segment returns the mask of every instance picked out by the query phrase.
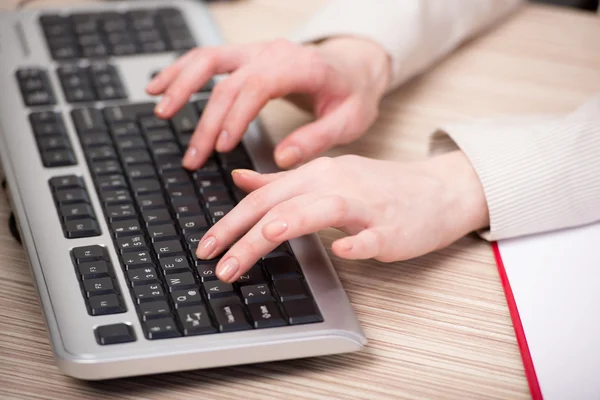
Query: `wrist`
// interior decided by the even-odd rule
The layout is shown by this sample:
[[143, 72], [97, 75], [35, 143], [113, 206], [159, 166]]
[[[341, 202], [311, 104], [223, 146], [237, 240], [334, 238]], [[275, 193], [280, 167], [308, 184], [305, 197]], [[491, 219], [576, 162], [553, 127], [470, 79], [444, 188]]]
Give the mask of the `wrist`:
[[436, 157], [429, 160], [433, 172], [443, 183], [447, 190], [447, 205], [448, 224], [458, 229], [462, 235], [485, 228], [489, 226], [489, 212], [483, 187], [475, 170], [466, 155], [461, 151], [454, 151]]
[[389, 56], [385, 50], [374, 42], [366, 39], [350, 37], [334, 37], [325, 40], [316, 45], [318, 51], [337, 68], [345, 72], [352, 81], [361, 85], [365, 91], [371, 93], [378, 102], [385, 93], [391, 80], [391, 62]]

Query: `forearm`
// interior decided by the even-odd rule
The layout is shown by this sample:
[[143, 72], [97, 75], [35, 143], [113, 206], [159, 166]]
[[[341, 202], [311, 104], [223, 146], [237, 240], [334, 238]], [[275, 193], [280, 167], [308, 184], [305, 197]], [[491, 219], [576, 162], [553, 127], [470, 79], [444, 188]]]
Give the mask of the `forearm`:
[[347, 36], [367, 39], [379, 45], [390, 56], [392, 68], [392, 76], [389, 82], [388, 90], [396, 87], [407, 80], [423, 71], [455, 48], [461, 43], [510, 13], [518, 7], [523, 0], [378, 0], [333, 0], [303, 28], [294, 39], [305, 42], [317, 41], [327, 38], [339, 36]]

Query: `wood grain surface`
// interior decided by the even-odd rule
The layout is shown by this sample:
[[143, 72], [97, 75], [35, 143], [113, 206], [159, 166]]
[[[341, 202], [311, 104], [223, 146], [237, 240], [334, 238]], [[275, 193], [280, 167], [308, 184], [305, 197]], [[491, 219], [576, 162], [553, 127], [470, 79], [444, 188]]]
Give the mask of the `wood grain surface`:
[[[203, 399], [324, 398], [489, 399], [529, 398], [529, 393], [508, 310], [489, 244], [470, 236], [445, 250], [405, 262], [386, 264], [373, 261], [355, 262], [341, 260], [329, 253], [369, 340], [364, 351], [352, 354], [88, 383], [61, 375], [55, 367], [24, 252], [10, 234], [6, 224], [10, 211], [5, 197], [0, 195], [0, 399]], [[599, 20], [588, 14], [530, 5], [509, 20], [466, 45], [430, 71], [388, 96], [383, 102], [379, 121], [360, 141], [330, 151], [330, 155], [353, 153], [376, 158], [406, 161], [427, 157], [427, 135], [442, 123], [476, 117], [514, 113], [565, 112], [600, 90]], [[210, 5], [228, 41], [238, 43], [287, 35], [313, 13], [324, 0], [250, 0]], [[273, 101], [261, 115], [272, 140], [277, 141], [311, 117], [280, 101]], [[319, 234], [326, 248], [340, 235], [332, 229]], [[16, 0], [0, 0], [0, 9], [13, 7]], [[36, 1], [32, 6], [58, 1]]]

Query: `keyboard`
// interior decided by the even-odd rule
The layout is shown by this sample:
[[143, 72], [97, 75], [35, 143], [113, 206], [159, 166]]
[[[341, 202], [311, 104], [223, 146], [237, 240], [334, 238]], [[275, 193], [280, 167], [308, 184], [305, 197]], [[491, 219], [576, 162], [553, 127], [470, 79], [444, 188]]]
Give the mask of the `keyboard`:
[[63, 373], [77, 378], [94, 380], [360, 351], [366, 341], [347, 296], [317, 236], [310, 235], [281, 244], [232, 284], [219, 281], [214, 271], [218, 260], [199, 260], [194, 253], [203, 234], [246, 197], [232, 182], [231, 171], [238, 168], [275, 172], [271, 146], [258, 121], [252, 123], [239, 146], [229, 153], [214, 153], [200, 169], [191, 172], [181, 167], [182, 156], [216, 83], [224, 77], [214, 77], [170, 120], [162, 120], [152, 113], [157, 100], [144, 92], [145, 85], [156, 73], [194, 46], [216, 46], [222, 42], [205, 6], [191, 1], [131, 1], [0, 13], [0, 156], [22, 241], [29, 260], [57, 365]]

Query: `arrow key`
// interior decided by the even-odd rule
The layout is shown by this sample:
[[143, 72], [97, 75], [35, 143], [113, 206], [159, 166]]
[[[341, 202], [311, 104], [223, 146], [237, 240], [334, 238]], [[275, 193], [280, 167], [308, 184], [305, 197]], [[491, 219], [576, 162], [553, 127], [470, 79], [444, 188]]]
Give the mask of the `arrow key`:
[[183, 332], [185, 336], [204, 334], [216, 332], [216, 328], [212, 324], [209, 316], [204, 306], [199, 305], [180, 309], [177, 311], [180, 323], [183, 328]]
[[273, 301], [273, 297], [270, 289], [267, 284], [260, 284], [254, 285], [244, 286], [240, 288], [242, 296], [246, 304], [254, 303], [267, 302]]

